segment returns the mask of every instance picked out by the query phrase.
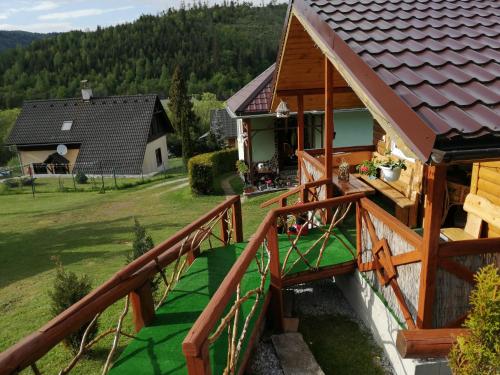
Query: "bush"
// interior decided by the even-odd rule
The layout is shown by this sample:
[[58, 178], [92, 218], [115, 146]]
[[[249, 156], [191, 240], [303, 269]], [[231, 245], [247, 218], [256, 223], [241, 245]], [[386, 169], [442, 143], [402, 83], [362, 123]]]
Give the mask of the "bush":
[[230, 172], [235, 170], [235, 165], [238, 154], [236, 149], [228, 149], [209, 153], [201, 154], [191, 158], [188, 164], [188, 171], [190, 184], [192, 192], [196, 194], [205, 195], [214, 193], [214, 177], [218, 176], [224, 173]]
[[[87, 275], [85, 275], [79, 278], [76, 274], [65, 270], [59, 260], [55, 259], [57, 267], [56, 277], [54, 283], [52, 291], [48, 291], [51, 302], [51, 312], [55, 317], [77, 302], [89, 293], [92, 289], [91, 283]], [[78, 351], [83, 335], [90, 321], [82, 325], [80, 329], [68, 337], [64, 341], [65, 345], [74, 351]], [[87, 340], [91, 340], [96, 336], [98, 329], [97, 321], [88, 332]]]
[[487, 374], [493, 374], [498, 373], [500, 366], [500, 278], [498, 269], [495, 265], [488, 265], [480, 270], [475, 274], [476, 285], [470, 296], [471, 311], [464, 325], [470, 329], [470, 335], [458, 337], [457, 342], [452, 349], [449, 356], [449, 363], [453, 374], [458, 375]]
[[3, 183], [9, 188], [16, 188], [20, 186], [19, 181], [19, 180], [15, 178], [11, 178], [9, 179], [5, 179]]
[[34, 183], [34, 178], [29, 177], [25, 177], [20, 180], [22, 186], [32, 186]]
[[138, 258], [147, 252], [154, 247], [154, 243], [151, 236], [147, 233], [145, 227], [141, 225], [137, 218], [134, 218], [134, 236], [133, 247], [132, 252], [128, 254], [127, 259], [127, 264]]
[[86, 184], [88, 180], [88, 178], [83, 171], [78, 171], [75, 177], [76, 182], [80, 184]]

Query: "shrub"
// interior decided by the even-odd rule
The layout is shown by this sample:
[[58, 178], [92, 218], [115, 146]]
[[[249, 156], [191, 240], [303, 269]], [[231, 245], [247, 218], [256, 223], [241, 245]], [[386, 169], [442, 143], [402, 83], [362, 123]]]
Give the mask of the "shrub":
[[452, 349], [449, 356], [449, 361], [450, 367], [454, 375], [491, 374], [499, 373], [500, 365], [500, 277], [498, 272], [498, 268], [493, 265], [488, 265], [480, 270], [475, 274], [476, 285], [470, 296], [471, 311], [464, 325], [470, 329], [470, 335], [458, 337], [457, 342]]
[[34, 183], [34, 178], [29, 177], [25, 177], [20, 180], [22, 186], [32, 186]]
[[127, 259], [127, 264], [138, 258], [147, 252], [154, 247], [154, 244], [152, 238], [146, 231], [145, 227], [141, 225], [137, 218], [134, 218], [134, 236], [133, 247], [132, 252], [128, 254]]
[[86, 184], [88, 180], [88, 178], [83, 171], [78, 171], [75, 177], [76, 182], [80, 184]]
[[[91, 283], [87, 275], [79, 277], [74, 272], [66, 271], [58, 259], [56, 257], [55, 261], [57, 266], [56, 276], [52, 291], [48, 291], [51, 302], [51, 313], [56, 316], [77, 302], [89, 293], [92, 289]], [[65, 345], [74, 351], [78, 350], [84, 333], [90, 321], [82, 325], [80, 329], [67, 337], [64, 341]], [[96, 336], [98, 329], [97, 321], [88, 332], [87, 340], [90, 340]]]
[[5, 179], [3, 183], [9, 188], [15, 188], [20, 186], [19, 181], [19, 180], [15, 178], [11, 178], [9, 179]]
[[235, 165], [237, 158], [237, 149], [228, 149], [209, 153], [201, 154], [191, 158], [188, 164], [188, 171], [191, 190], [196, 194], [206, 195], [209, 194], [214, 193], [214, 177], [235, 170]]

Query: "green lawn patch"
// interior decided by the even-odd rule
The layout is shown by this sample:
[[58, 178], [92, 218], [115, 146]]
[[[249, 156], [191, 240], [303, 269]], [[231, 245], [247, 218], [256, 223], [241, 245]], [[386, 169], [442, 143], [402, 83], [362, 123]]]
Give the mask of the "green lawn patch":
[[[152, 236], [155, 243], [161, 242], [224, 200], [224, 196], [207, 196], [193, 197], [188, 186], [171, 191], [178, 183], [149, 189], [149, 185], [138, 186], [132, 189], [109, 191], [103, 194], [85, 192], [37, 194], [34, 198], [27, 194], [0, 196], [0, 316], [0, 351], [4, 350], [51, 319], [48, 294], [55, 276], [55, 265], [51, 260], [51, 256], [58, 256], [67, 270], [90, 276], [94, 287], [102, 283], [125, 265], [126, 256], [132, 247], [134, 217], [138, 218]], [[257, 228], [268, 210], [258, 208], [260, 204], [273, 196], [267, 195], [245, 201], [243, 205], [244, 237], [248, 238]], [[85, 360], [71, 373], [80, 374], [99, 373], [111, 344], [111, 337], [96, 346], [91, 360]], [[70, 361], [71, 355], [65, 348], [59, 346], [38, 363], [41, 371], [45, 373], [56, 373]], [[116, 320], [123, 307], [122, 300], [107, 310], [100, 320], [100, 330], [116, 325]], [[127, 317], [125, 331], [131, 332], [132, 323]], [[121, 348], [129, 342], [125, 338]]]
[[385, 373], [380, 365], [381, 349], [369, 338], [369, 334], [361, 329], [357, 323], [346, 317], [339, 315], [325, 315], [327, 316], [301, 317], [300, 320], [299, 329], [317, 361], [326, 375], [332, 374], [345, 375], [382, 375]]

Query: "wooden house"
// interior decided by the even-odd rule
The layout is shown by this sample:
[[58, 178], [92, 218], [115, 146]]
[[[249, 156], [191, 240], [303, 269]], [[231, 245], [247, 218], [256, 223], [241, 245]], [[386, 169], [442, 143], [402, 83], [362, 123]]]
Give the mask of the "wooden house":
[[[286, 118], [277, 118], [275, 113], [271, 111], [272, 87], [275, 70], [275, 63], [227, 100], [226, 110], [236, 122], [237, 138], [237, 145], [239, 153], [239, 159], [245, 161], [250, 167], [250, 178], [252, 182], [258, 179], [259, 171], [257, 167], [260, 164], [272, 165], [275, 170], [283, 175], [295, 175], [298, 167], [298, 161], [296, 153], [298, 147], [297, 124], [297, 115], [294, 111]], [[374, 122], [370, 113], [364, 108], [337, 109], [334, 113], [337, 126], [337, 132], [342, 146], [365, 146], [373, 143], [373, 130]], [[304, 112], [304, 144], [307, 149], [316, 149], [323, 147], [324, 115], [324, 110], [314, 110]]]
[[[284, 102], [295, 116], [299, 185], [264, 203], [262, 209], [277, 203], [280, 207], [269, 210], [247, 242], [243, 242], [241, 201], [238, 196], [231, 197], [125, 267], [83, 299], [0, 355], [0, 374], [14, 374], [29, 366], [37, 373], [36, 362], [69, 335], [96, 321], [102, 312], [123, 298], [126, 306], [119, 318], [113, 346], [102, 371], [107, 374], [120, 336], [120, 327], [131, 303], [137, 334], [115, 363], [111, 374], [134, 373], [182, 372], [197, 375], [244, 372], [267, 317], [277, 332], [286, 328], [284, 288], [307, 282], [332, 277], [383, 347], [397, 374], [450, 374], [445, 357], [458, 336], [469, 333], [462, 326], [469, 310], [468, 299], [475, 282], [474, 273], [487, 264], [499, 266], [500, 236], [500, 94], [498, 88], [500, 72], [500, 21], [497, 2], [379, 0], [375, 1], [323, 0], [292, 0], [289, 5], [276, 66], [246, 88], [246, 99], [266, 87], [272, 113]], [[336, 110], [346, 110], [363, 108], [372, 115], [371, 144], [344, 147], [334, 114]], [[407, 168], [398, 178], [370, 178], [354, 173], [353, 165], [373, 158], [405, 161]], [[324, 112], [322, 145], [306, 144], [306, 113]], [[157, 273], [165, 283], [165, 299], [155, 307], [150, 280]], [[243, 109], [257, 102], [233, 99], [228, 106], [250, 133]], [[288, 231], [289, 218], [295, 219], [295, 231]], [[72, 368], [81, 356], [77, 355], [67, 368]], [[350, 171], [341, 160], [351, 163]], [[166, 299], [171, 290], [176, 297]]]

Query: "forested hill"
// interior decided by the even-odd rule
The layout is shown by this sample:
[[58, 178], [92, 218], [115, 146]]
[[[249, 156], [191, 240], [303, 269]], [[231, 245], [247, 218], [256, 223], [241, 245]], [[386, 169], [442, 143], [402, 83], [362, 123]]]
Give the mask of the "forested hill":
[[0, 30], [0, 52], [10, 48], [13, 48], [19, 45], [24, 46], [29, 44], [35, 40], [44, 38], [48, 36], [48, 34], [33, 33], [22, 31], [10, 31]]
[[211, 7], [197, 6], [189, 9], [169, 10], [159, 16], [143, 16], [133, 23], [99, 29], [94, 32], [73, 31], [37, 41], [26, 47], [8, 50], [0, 55], [0, 109], [18, 106], [26, 99], [61, 98], [79, 95], [80, 80], [89, 79], [96, 95], [108, 95], [156, 92], [164, 96], [168, 91], [172, 74], [177, 63], [182, 63], [188, 75], [188, 89], [190, 93], [214, 92], [220, 99], [225, 99], [275, 61], [278, 43], [286, 11], [286, 4], [257, 7], [231, 4]]

